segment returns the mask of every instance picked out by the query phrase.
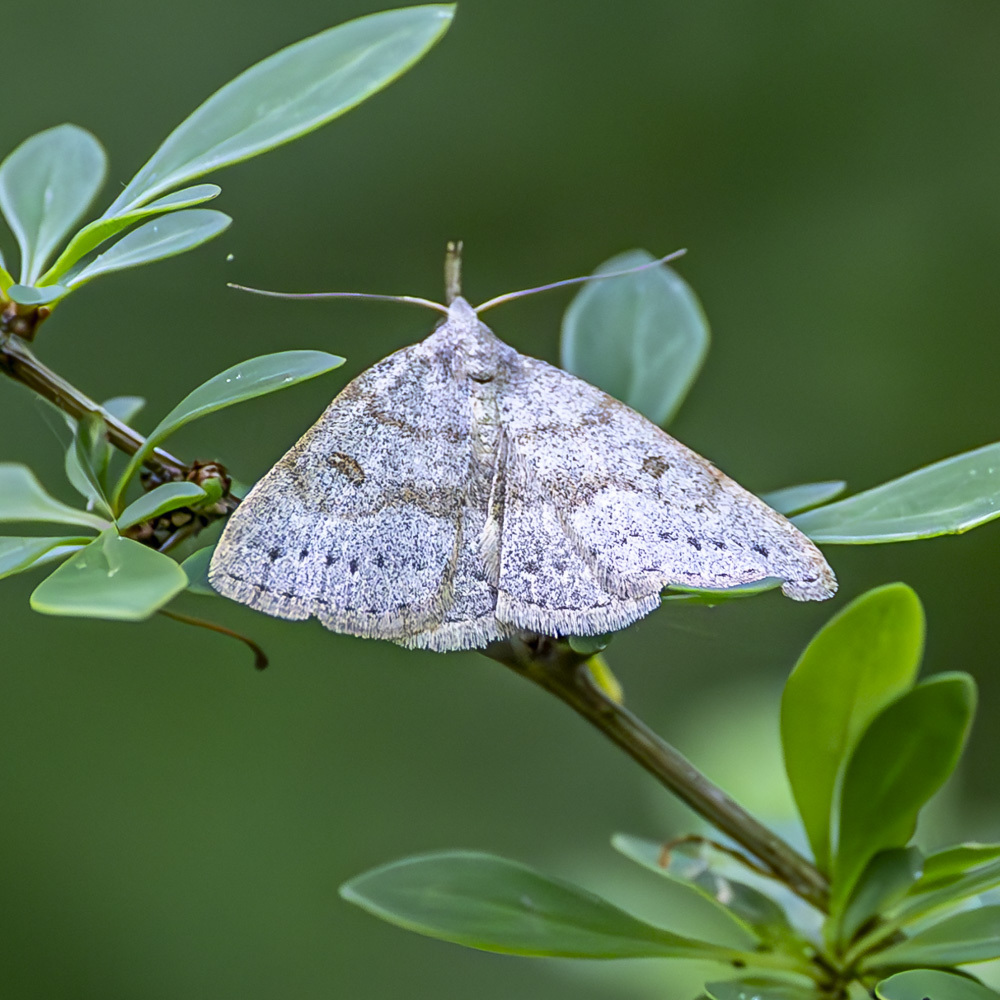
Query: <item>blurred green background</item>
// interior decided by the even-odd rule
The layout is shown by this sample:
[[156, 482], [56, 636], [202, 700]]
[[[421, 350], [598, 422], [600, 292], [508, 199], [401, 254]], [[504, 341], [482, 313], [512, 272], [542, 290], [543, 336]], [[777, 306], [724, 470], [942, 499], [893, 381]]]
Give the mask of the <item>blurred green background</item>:
[[[136, 392], [149, 398], [145, 429], [193, 385], [254, 353], [311, 346], [346, 355], [347, 366], [311, 384], [202, 420], [173, 440], [174, 452], [223, 460], [245, 481], [264, 473], [350, 376], [429, 330], [430, 316], [386, 304], [272, 302], [235, 293], [226, 280], [304, 291], [332, 288], [440, 296], [442, 246], [454, 236], [466, 240], [466, 289], [472, 299], [578, 274], [625, 248], [690, 249], [680, 268], [701, 297], [715, 334], [707, 366], [671, 431], [754, 491], [831, 477], [861, 489], [930, 461], [998, 439], [1000, 204], [1000, 6], [989, 0], [814, 4], [636, 0], [627, 4], [462, 0], [454, 27], [427, 59], [382, 94], [316, 134], [216, 176], [235, 226], [204, 249], [95, 283], [61, 308], [37, 343], [44, 359], [96, 398]], [[436, 998], [688, 996], [657, 962], [627, 972], [487, 956], [402, 933], [339, 901], [337, 884], [365, 868], [415, 851], [462, 846], [501, 852], [670, 915], [606, 844], [615, 829], [666, 837], [695, 824], [630, 763], [560, 706], [476, 654], [430, 655], [266, 619], [224, 602], [188, 596], [183, 605], [254, 635], [272, 655], [272, 669], [258, 676], [240, 645], [160, 619], [140, 626], [36, 617], [26, 607], [35, 578], [5, 580], [0, 723], [0, 996], [22, 998]], [[804, 607], [773, 595], [732, 608], [662, 610], [618, 637], [608, 653], [635, 709], [766, 818], [779, 822], [785, 799], [775, 755], [778, 692], [804, 641], [835, 608], [871, 585], [903, 578], [921, 593], [929, 614], [927, 670], [969, 669], [981, 682], [983, 705], [967, 764], [928, 836], [996, 837], [999, 685], [995, 649], [999, 525], [955, 539], [828, 552], [842, 583], [834, 604]], [[4, 17], [4, 148], [63, 120], [89, 127], [106, 145], [113, 165], [101, 209], [174, 125], [221, 83], [281, 46], [375, 7], [348, 1], [34, 2]], [[59, 448], [25, 389], [0, 383], [3, 460], [29, 461], [66, 500]], [[556, 361], [563, 292], [498, 308], [490, 324], [518, 350]]]

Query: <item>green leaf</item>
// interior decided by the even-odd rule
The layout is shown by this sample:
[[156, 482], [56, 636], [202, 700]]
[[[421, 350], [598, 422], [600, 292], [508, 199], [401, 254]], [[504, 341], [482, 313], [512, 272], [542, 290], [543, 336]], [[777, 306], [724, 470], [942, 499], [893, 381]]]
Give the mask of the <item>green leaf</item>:
[[882, 1000], [998, 1000], [1000, 994], [984, 986], [977, 981], [958, 974], [930, 969], [916, 969], [899, 973], [881, 981], [876, 986], [875, 995]]
[[85, 256], [105, 241], [141, 219], [193, 206], [215, 198], [221, 193], [221, 188], [214, 184], [202, 184], [176, 191], [145, 206], [116, 216], [95, 220], [76, 233], [54, 263], [38, 281], [43, 285], [50, 284], [60, 278]]
[[45, 614], [137, 621], [146, 619], [187, 586], [187, 577], [176, 562], [164, 554], [108, 530], [60, 566], [35, 589], [30, 600], [32, 609]]
[[90, 537], [8, 537], [0, 537], [0, 579], [19, 573], [70, 554], [92, 541]]
[[479, 949], [513, 954], [595, 958], [651, 957], [692, 957], [727, 960], [734, 954], [731, 950], [671, 933], [644, 922], [580, 887], [543, 875], [523, 865], [487, 854], [455, 851], [406, 858], [355, 877], [340, 888], [342, 897], [391, 923], [425, 935]]
[[796, 526], [816, 542], [826, 544], [865, 544], [922, 539], [950, 533], [962, 533], [1000, 516], [1000, 446], [998, 442], [938, 462], [859, 494], [800, 515], [793, 519]]
[[148, 454], [171, 434], [192, 420], [239, 402], [292, 386], [338, 367], [344, 363], [343, 358], [320, 351], [301, 350], [282, 352], [256, 357], [227, 369], [196, 388], [171, 410], [149, 435], [144, 446], [131, 459], [119, 482], [112, 498], [113, 506], [118, 509], [125, 488]]
[[10, 463], [0, 463], [0, 522], [52, 522], [85, 526], [102, 530], [108, 526], [108, 521], [94, 514], [76, 509], [58, 501], [45, 492], [32, 472], [26, 466]]
[[834, 867], [831, 912], [837, 913], [869, 860], [882, 849], [905, 846], [914, 830], [919, 811], [944, 782], [958, 762], [974, 712], [975, 684], [967, 674], [940, 674], [922, 682], [881, 711], [861, 737], [849, 761], [845, 774], [841, 801], [839, 842]]
[[967, 910], [954, 914], [901, 942], [868, 957], [866, 968], [950, 966], [1000, 959], [1000, 905], [991, 905]]
[[220, 596], [211, 586], [208, 577], [208, 568], [215, 549], [214, 544], [197, 550], [181, 563], [181, 567], [187, 576], [188, 582], [187, 590], [192, 593], [204, 596]]
[[139, 523], [150, 520], [174, 509], [194, 505], [207, 499], [206, 491], [195, 483], [187, 482], [168, 482], [156, 487], [133, 502], [124, 510], [118, 520], [118, 525], [120, 532]]
[[846, 488], [846, 481], [824, 481], [793, 486], [762, 494], [760, 499], [773, 509], [787, 517], [797, 514], [826, 503], [840, 495]]
[[70, 289], [62, 285], [57, 284], [40, 287], [24, 284], [13, 284], [7, 291], [8, 298], [21, 305], [30, 306], [47, 305], [66, 295]]
[[71, 483], [102, 517], [113, 519], [100, 475], [99, 470], [106, 467], [110, 450], [107, 440], [105, 423], [97, 413], [89, 413], [78, 421], [72, 445], [66, 450], [65, 469], [67, 477]]
[[118, 420], [127, 424], [131, 422], [144, 406], [146, 401], [144, 398], [136, 396], [120, 396], [110, 398], [101, 404], [103, 410]]
[[612, 846], [628, 858], [674, 883], [694, 891], [721, 912], [752, 940], [769, 942], [786, 939], [793, 933], [784, 910], [772, 899], [752, 887], [714, 872], [703, 862], [693, 863], [676, 855], [672, 856], [668, 865], [663, 864], [663, 844], [620, 833], [612, 837]]
[[85, 267], [66, 279], [66, 286], [73, 289], [99, 275], [137, 266], [185, 252], [213, 238], [229, 226], [232, 220], [228, 215], [211, 209], [185, 209], [147, 222], [126, 235]]
[[102, 185], [106, 170], [106, 156], [99, 142], [88, 132], [74, 125], [63, 124], [31, 136], [12, 151], [0, 165], [0, 207], [21, 249], [21, 284], [33, 285], [48, 258], [79, 218]]
[[965, 843], [930, 854], [925, 860], [922, 876], [912, 888], [911, 894], [919, 894], [943, 888], [956, 882], [972, 869], [976, 869], [1000, 858], [1000, 844]]
[[418, 61], [448, 28], [454, 15], [454, 5], [424, 5], [379, 13], [345, 23], [290, 46], [259, 62], [217, 91], [176, 128], [120, 194], [105, 215], [118, 215], [205, 173], [248, 158], [299, 137], [337, 117], [380, 90]]
[[[661, 265], [628, 275], [587, 283], [566, 310], [562, 328], [562, 367], [636, 409], [656, 424], [665, 425], [675, 414], [704, 361], [709, 342], [709, 326], [697, 298], [683, 279], [667, 265]], [[607, 260], [594, 271], [595, 275], [636, 267], [656, 259], [644, 250], [631, 250]]]
[[723, 589], [716, 589], [689, 587], [681, 585], [672, 585], [666, 588], [661, 595], [661, 602], [682, 602], [713, 607], [734, 600], [755, 596], [778, 588], [784, 582], [777, 578], [766, 578], [762, 580]]
[[830, 870], [831, 828], [839, 779], [850, 753], [868, 724], [887, 704], [912, 686], [921, 660], [924, 637], [924, 615], [918, 596], [905, 584], [891, 584], [866, 592], [833, 617], [810, 642], [786, 683], [781, 706], [781, 736], [787, 774], [818, 867], [826, 873]]
[[923, 859], [921, 852], [915, 847], [903, 848], [893, 848], [877, 853], [867, 865], [849, 899], [840, 922], [838, 940], [842, 945], [852, 940], [859, 931], [875, 916], [883, 913], [905, 896], [921, 874]]
[[1000, 885], [1000, 860], [974, 868], [955, 880], [930, 891], [908, 896], [893, 919], [893, 923], [900, 926], [922, 920], [932, 913], [964, 903], [968, 900]]
[[707, 983], [705, 987], [707, 996], [713, 1000], [816, 1000], [818, 994], [815, 987], [768, 978], [751, 977], [744, 979]]

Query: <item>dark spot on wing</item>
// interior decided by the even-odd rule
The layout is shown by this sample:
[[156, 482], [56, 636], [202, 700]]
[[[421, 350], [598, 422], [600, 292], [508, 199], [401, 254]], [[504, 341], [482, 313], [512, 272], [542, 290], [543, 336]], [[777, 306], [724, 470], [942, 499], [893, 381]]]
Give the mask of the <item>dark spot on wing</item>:
[[384, 555], [380, 552], [376, 555], [375, 560], [376, 566], [379, 568], [384, 568], [385, 562]]
[[273, 562], [277, 560], [282, 554], [280, 549], [276, 548], [269, 549], [268, 555], [269, 559]]
[[670, 467], [669, 463], [661, 456], [648, 456], [642, 463], [643, 470], [655, 478], [662, 476]]
[[693, 536], [689, 536], [687, 539], [688, 544], [694, 547], [698, 550], [701, 550], [702, 546], [700, 540]]
[[350, 573], [355, 574], [358, 567], [357, 560], [352, 558], [349, 562], [348, 566]]
[[721, 541], [715, 540], [711, 540], [711, 544], [716, 548], [720, 550], [725, 550], [727, 547], [725, 543]]
[[763, 546], [759, 544], [754, 544], [751, 549], [765, 557], [769, 555], [768, 549]]
[[361, 485], [365, 480], [365, 474], [363, 469], [353, 457], [341, 452], [333, 452], [327, 459], [330, 466], [345, 476], [352, 484]]
[[305, 559], [308, 554], [308, 548], [302, 548], [299, 553], [299, 560]]
[[325, 558], [325, 563], [328, 568], [333, 565], [335, 561], [334, 555], [327, 554]]

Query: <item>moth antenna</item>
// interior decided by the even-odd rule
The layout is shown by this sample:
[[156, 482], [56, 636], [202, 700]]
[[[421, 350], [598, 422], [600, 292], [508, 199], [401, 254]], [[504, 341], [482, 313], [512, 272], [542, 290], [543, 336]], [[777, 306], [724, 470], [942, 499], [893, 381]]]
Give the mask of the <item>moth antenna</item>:
[[461, 295], [461, 274], [463, 245], [462, 241], [449, 241], [446, 248], [446, 254], [444, 266], [445, 288], [445, 301], [449, 305]]
[[412, 296], [340, 291], [309, 293], [292, 293], [261, 289], [233, 283], [227, 283], [230, 288], [264, 296], [291, 299], [328, 299], [332, 298], [368, 300], [375, 301], [388, 301], [420, 306], [448, 315], [449, 310], [446, 306], [427, 299]]
[[661, 258], [630, 268], [608, 273], [570, 278], [531, 288], [507, 293], [491, 299], [476, 307], [474, 311], [480, 313], [496, 305], [540, 292], [571, 285], [617, 277], [639, 272], [668, 262], [678, 258], [686, 253], [686, 249], [679, 249]]

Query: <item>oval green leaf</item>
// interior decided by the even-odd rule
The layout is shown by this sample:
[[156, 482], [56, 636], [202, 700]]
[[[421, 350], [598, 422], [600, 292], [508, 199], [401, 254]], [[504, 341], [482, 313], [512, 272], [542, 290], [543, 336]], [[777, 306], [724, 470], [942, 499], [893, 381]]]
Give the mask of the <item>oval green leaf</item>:
[[[702, 365], [709, 346], [709, 326], [697, 298], [683, 279], [666, 264], [631, 274], [585, 284], [565, 313], [562, 328], [562, 366], [569, 372], [588, 381], [631, 406], [656, 424], [665, 425], [676, 412]], [[616, 256], [601, 264], [593, 273], [597, 275], [638, 266], [656, 260], [648, 251], [634, 250]]]
[[192, 593], [204, 596], [220, 596], [209, 583], [208, 570], [215, 546], [211, 545], [197, 550], [181, 563], [181, 567], [187, 576], [188, 582], [187, 590]]
[[523, 865], [487, 854], [455, 851], [418, 856], [391, 863], [349, 880], [340, 889], [342, 897], [391, 923], [425, 935], [479, 949], [520, 955], [595, 958], [651, 957], [691, 957], [726, 960], [734, 954], [731, 950], [671, 933], [644, 922], [582, 888], [543, 875]]
[[927, 967], [953, 966], [992, 960], [1000, 957], [1000, 905], [990, 905], [959, 912], [868, 958], [866, 964], [868, 968]]
[[95, 220], [76, 233], [54, 263], [39, 280], [41, 285], [51, 284], [63, 276], [81, 259], [108, 239], [127, 228], [135, 222], [153, 215], [162, 214], [193, 206], [215, 198], [221, 193], [221, 188], [214, 184], [201, 184], [176, 191], [145, 206], [116, 216]]
[[65, 459], [65, 471], [70, 482], [100, 515], [112, 519], [111, 513], [101, 476], [101, 470], [106, 469], [110, 456], [110, 447], [107, 440], [106, 426], [102, 418], [96, 413], [90, 413], [81, 418], [77, 423], [72, 445], [68, 448]]
[[967, 674], [935, 675], [890, 704], [873, 720], [860, 739], [848, 763], [844, 777], [840, 813], [839, 836], [832, 889], [831, 912], [839, 912], [863, 869], [878, 850], [905, 846], [915, 828], [918, 813], [949, 776], [958, 762], [972, 719], [976, 699], [974, 682]]
[[1000, 446], [998, 442], [938, 462], [859, 494], [802, 514], [793, 519], [796, 526], [816, 542], [824, 544], [866, 544], [912, 540], [964, 532], [1000, 516]]
[[42, 487], [32, 472], [26, 466], [10, 463], [0, 463], [0, 522], [52, 522], [85, 526], [102, 530], [108, 527], [108, 521], [94, 514], [71, 507], [51, 497]]
[[620, 833], [613, 836], [611, 845], [626, 857], [676, 884], [692, 890], [724, 914], [753, 943], [761, 941], [770, 942], [787, 938], [793, 932], [785, 912], [774, 900], [750, 886], [714, 872], [703, 862], [685, 865], [677, 856], [671, 858], [668, 866], [663, 864], [663, 844]]
[[924, 615], [918, 596], [905, 584], [890, 584], [867, 592], [848, 605], [817, 633], [798, 661], [785, 686], [781, 704], [781, 736], [787, 774], [818, 868], [830, 872], [832, 819], [839, 779], [850, 753], [868, 724], [889, 702], [911, 688], [920, 665], [924, 639]]
[[974, 868], [966, 872], [957, 879], [926, 892], [908, 896], [893, 919], [893, 923], [900, 926], [922, 920], [932, 913], [966, 903], [970, 899], [978, 896], [1000, 885], [1000, 861], [994, 861]]
[[815, 987], [806, 985], [768, 978], [751, 977], [743, 979], [708, 983], [705, 986], [706, 995], [713, 1000], [817, 1000], [818, 994]]
[[140, 497], [125, 508], [118, 520], [118, 526], [121, 531], [138, 524], [152, 519], [177, 508], [194, 505], [207, 499], [206, 491], [196, 484], [189, 482], [168, 482], [157, 487]]
[[74, 552], [91, 541], [90, 537], [8, 537], [0, 537], [0, 579], [22, 572], [58, 558], [62, 558]]
[[968, 873], [1000, 858], [1000, 844], [965, 843], [930, 854], [925, 860], [922, 876], [912, 889], [910, 893], [914, 895], [940, 889], [952, 884]]
[[931, 969], [916, 969], [899, 973], [881, 981], [876, 985], [875, 994], [880, 1000], [1000, 1000], [1000, 994], [967, 977], [954, 973]]
[[63, 124], [31, 136], [12, 151], [0, 165], [0, 207], [21, 249], [21, 284], [34, 285], [48, 258], [82, 214], [102, 185], [106, 170], [106, 156], [99, 142], [86, 130], [70, 124]]
[[847, 484], [843, 481], [824, 481], [793, 486], [762, 494], [759, 498], [775, 510], [787, 517], [800, 513], [827, 503], [843, 493]]
[[153, 549], [108, 530], [60, 566], [35, 589], [30, 600], [32, 609], [45, 614], [136, 621], [148, 618], [187, 586], [187, 577], [175, 561]]
[[292, 45], [259, 62], [217, 91], [170, 134], [109, 208], [105, 216], [118, 215], [207, 172], [251, 157], [316, 129], [373, 95], [417, 62], [444, 33], [454, 16], [454, 6], [434, 4], [388, 11], [353, 20]]
[[73, 289], [99, 275], [134, 267], [188, 251], [217, 236], [231, 224], [231, 218], [223, 213], [209, 209], [186, 209], [147, 222], [126, 235], [87, 265], [66, 280], [67, 287]]
[[713, 607], [730, 601], [753, 597], [778, 588], [784, 582], [776, 578], [764, 578], [766, 579], [723, 589], [716, 589], [689, 587], [673, 585], [665, 589], [661, 595], [661, 602], [683, 602]]
[[329, 371], [343, 364], [344, 358], [320, 351], [298, 350], [255, 357], [221, 372], [191, 392], [158, 424], [147, 438], [144, 447], [132, 457], [117, 486], [111, 503], [118, 510], [125, 488], [148, 454], [171, 434], [192, 420], [239, 402], [286, 388]]
[[915, 847], [895, 848], [880, 852], [873, 857], [860, 877], [846, 905], [839, 925], [837, 937], [842, 946], [851, 941], [862, 928], [877, 915], [881, 914], [904, 897], [920, 876], [923, 859], [921, 852]]
[[39, 287], [23, 284], [16, 284], [9, 287], [7, 293], [9, 298], [20, 305], [31, 306], [47, 305], [68, 294], [69, 288], [58, 284]]

